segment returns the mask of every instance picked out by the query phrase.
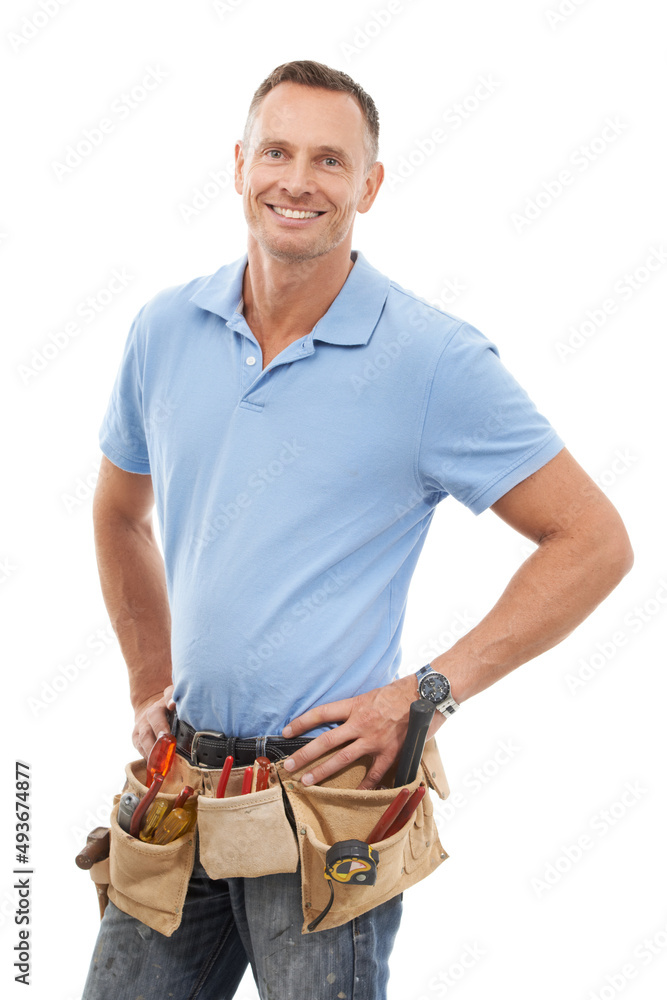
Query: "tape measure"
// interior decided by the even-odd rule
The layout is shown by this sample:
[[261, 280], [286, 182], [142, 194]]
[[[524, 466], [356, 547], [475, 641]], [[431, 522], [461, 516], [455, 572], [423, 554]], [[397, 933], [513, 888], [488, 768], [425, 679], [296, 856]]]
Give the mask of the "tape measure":
[[374, 885], [376, 881], [379, 853], [371, 848], [369, 844], [358, 840], [347, 840], [335, 844], [327, 851], [325, 867], [325, 878], [342, 883], [364, 885]]
[[379, 858], [379, 852], [371, 848], [368, 843], [357, 840], [346, 840], [334, 844], [327, 852], [325, 859], [325, 865], [324, 874], [330, 885], [330, 898], [328, 904], [315, 920], [308, 925], [308, 931], [313, 931], [329, 912], [334, 899], [334, 882], [350, 885], [374, 885], [376, 881]]

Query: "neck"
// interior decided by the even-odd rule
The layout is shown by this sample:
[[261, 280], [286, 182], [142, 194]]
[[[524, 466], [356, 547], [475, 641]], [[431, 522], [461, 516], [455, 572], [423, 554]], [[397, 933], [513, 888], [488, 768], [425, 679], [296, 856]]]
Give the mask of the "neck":
[[243, 281], [244, 314], [246, 321], [262, 346], [264, 341], [275, 343], [284, 340], [286, 344], [306, 335], [326, 312], [340, 291], [353, 265], [350, 255], [350, 242], [346, 240], [332, 251], [319, 257], [302, 262], [283, 262], [265, 254], [251, 236], [248, 245], [248, 262]]

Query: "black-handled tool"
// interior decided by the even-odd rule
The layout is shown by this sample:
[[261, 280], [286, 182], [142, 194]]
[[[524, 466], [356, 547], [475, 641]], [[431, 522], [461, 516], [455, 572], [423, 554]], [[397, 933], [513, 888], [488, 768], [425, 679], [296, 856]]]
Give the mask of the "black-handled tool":
[[428, 730], [435, 711], [435, 704], [428, 699], [420, 698], [411, 703], [410, 708], [408, 729], [403, 747], [400, 754], [394, 783], [394, 787], [408, 784], [414, 780], [416, 776], [426, 740]]

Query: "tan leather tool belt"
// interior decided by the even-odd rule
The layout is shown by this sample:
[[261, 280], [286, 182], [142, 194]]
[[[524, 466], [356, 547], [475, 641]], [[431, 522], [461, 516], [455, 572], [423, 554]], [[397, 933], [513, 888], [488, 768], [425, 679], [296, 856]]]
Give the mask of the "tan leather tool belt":
[[[397, 793], [397, 788], [357, 790], [372, 761], [364, 757], [317, 785], [305, 786], [298, 780], [304, 771], [285, 772], [282, 761], [272, 765], [267, 789], [240, 796], [244, 767], [232, 769], [224, 799], [215, 798], [220, 769], [198, 769], [176, 754], [165, 785], [173, 791], [161, 793], [157, 797], [173, 801], [183, 784], [194, 788], [197, 810], [197, 826], [176, 841], [162, 846], [135, 839], [119, 827], [117, 816], [121, 794], [115, 795], [110, 821], [111, 841], [110, 858], [91, 867], [93, 881], [109, 883], [108, 895], [117, 907], [169, 937], [179, 925], [194, 862], [197, 836], [201, 863], [210, 878], [254, 877], [296, 871], [300, 864], [304, 934], [330, 901], [330, 883], [324, 875], [326, 853], [333, 844], [352, 839], [364, 841]], [[379, 855], [375, 885], [336, 884], [333, 905], [316, 930], [338, 926], [388, 900], [425, 877], [448, 857], [439, 839], [428, 791], [407, 824], [390, 837], [372, 845]], [[416, 779], [408, 787], [413, 789], [424, 783], [444, 800], [450, 792], [434, 738], [427, 742]], [[146, 763], [142, 758], [127, 764], [124, 791], [145, 795]], [[311, 768], [332, 755], [334, 751], [307, 766]]]

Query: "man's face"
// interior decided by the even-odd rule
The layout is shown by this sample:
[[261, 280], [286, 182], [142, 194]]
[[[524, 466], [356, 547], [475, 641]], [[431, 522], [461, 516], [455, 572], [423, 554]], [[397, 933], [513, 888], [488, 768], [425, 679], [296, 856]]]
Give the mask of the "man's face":
[[[236, 189], [243, 197], [244, 212], [251, 235], [266, 253], [277, 259], [290, 262], [306, 261], [328, 253], [347, 239], [351, 247], [352, 227], [356, 212], [366, 212], [371, 206], [382, 179], [382, 165], [377, 163], [368, 171], [364, 116], [352, 95], [283, 82], [268, 93], [260, 105], [246, 148], [239, 142], [236, 147]], [[306, 216], [295, 218], [291, 213], [298, 213]]]

